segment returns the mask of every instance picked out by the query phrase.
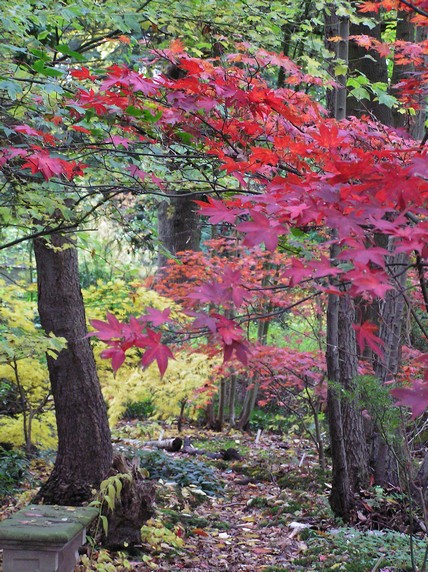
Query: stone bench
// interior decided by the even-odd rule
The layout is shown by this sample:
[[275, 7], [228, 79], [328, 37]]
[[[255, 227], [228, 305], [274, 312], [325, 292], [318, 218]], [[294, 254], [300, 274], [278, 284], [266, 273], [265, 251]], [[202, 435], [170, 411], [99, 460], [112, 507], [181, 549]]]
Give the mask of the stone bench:
[[93, 507], [71, 507], [40, 505], [30, 505], [0, 523], [0, 548], [3, 548], [3, 572], [73, 572], [79, 558], [78, 549], [85, 542], [86, 534], [86, 528], [98, 515], [98, 510]]

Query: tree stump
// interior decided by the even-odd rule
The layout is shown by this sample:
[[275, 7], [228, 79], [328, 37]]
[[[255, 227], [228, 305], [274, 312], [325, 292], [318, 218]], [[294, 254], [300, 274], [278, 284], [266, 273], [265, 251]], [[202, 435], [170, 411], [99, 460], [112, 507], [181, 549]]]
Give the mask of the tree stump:
[[121, 454], [114, 455], [112, 467], [109, 476], [124, 474], [130, 475], [131, 479], [126, 478], [122, 480], [123, 487], [116, 500], [114, 510], [110, 511], [107, 506], [103, 511], [108, 520], [108, 527], [107, 534], [103, 533], [102, 544], [110, 549], [115, 550], [131, 545], [141, 544], [141, 527], [154, 515], [155, 485], [146, 479], [140, 472], [138, 464], [127, 461]]

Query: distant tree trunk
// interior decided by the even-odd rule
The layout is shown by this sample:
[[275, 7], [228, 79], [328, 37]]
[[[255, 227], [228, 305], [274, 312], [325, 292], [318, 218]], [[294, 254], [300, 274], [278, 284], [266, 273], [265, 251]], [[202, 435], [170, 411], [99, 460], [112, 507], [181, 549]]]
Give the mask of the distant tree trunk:
[[168, 202], [164, 201], [159, 205], [158, 212], [158, 236], [160, 244], [158, 255], [158, 267], [161, 268], [165, 266], [169, 258], [179, 252], [187, 250], [199, 251], [200, 239], [200, 226], [199, 221], [198, 208], [194, 201], [197, 197], [193, 195], [189, 197], [185, 194], [178, 198], [171, 198]]
[[[355, 493], [359, 485], [363, 482], [367, 464], [365, 452], [360, 460], [351, 449], [355, 446], [358, 451], [364, 451], [365, 438], [361, 431], [362, 423], [358, 420], [361, 414], [352, 396], [356, 372], [355, 359], [355, 335], [352, 326], [354, 311], [348, 295], [344, 292], [343, 295], [330, 294], [328, 299], [327, 320], [327, 346], [326, 353], [327, 373], [329, 382], [327, 399], [329, 428], [332, 454], [332, 487], [330, 497], [330, 504], [335, 514], [347, 521], [351, 520], [355, 504]], [[341, 36], [341, 41], [329, 47], [336, 51], [336, 55], [344, 64], [348, 64], [349, 30], [349, 21], [345, 18], [338, 18], [334, 12], [334, 7], [330, 6], [330, 12], [326, 17], [326, 29], [327, 41], [330, 36]], [[345, 119], [347, 111], [346, 75], [337, 77], [339, 87], [333, 91], [328, 103], [332, 114], [338, 120]], [[333, 262], [339, 251], [338, 246], [333, 246], [330, 255]]]
[[[407, 256], [403, 253], [389, 257], [388, 264], [391, 275], [397, 276], [397, 287], [387, 292], [385, 298], [380, 304], [379, 329], [378, 335], [384, 341], [384, 349], [383, 356], [376, 356], [374, 368], [377, 377], [382, 385], [389, 381], [393, 380], [399, 369], [401, 350], [401, 334], [403, 322], [404, 306], [404, 299], [401, 293], [405, 287], [407, 273], [403, 271], [403, 266], [407, 260]], [[373, 469], [375, 484], [383, 486], [390, 484], [400, 486], [399, 462], [403, 460], [404, 451], [403, 444], [404, 436], [400, 430], [396, 435], [384, 436], [388, 429], [380, 426], [381, 420], [377, 420], [374, 425], [372, 440], [371, 462]], [[390, 251], [393, 247], [393, 238], [382, 237], [385, 247], [389, 245]]]
[[349, 522], [355, 502], [350, 482], [343, 427], [342, 403], [340, 396], [341, 389], [338, 381], [340, 377], [339, 354], [339, 297], [335, 294], [329, 294], [327, 313], [327, 346], [326, 355], [327, 373], [329, 381], [327, 396], [327, 403], [332, 461], [332, 487], [329, 499], [334, 514], [342, 518], [345, 522]]
[[[385, 84], [385, 91], [387, 90], [388, 82], [388, 75], [386, 58], [380, 56], [377, 52], [373, 50], [369, 52], [363, 46], [358, 46], [355, 42], [351, 41], [349, 45], [349, 77], [357, 77], [361, 74], [365, 76], [372, 82], [381, 82]], [[360, 117], [361, 115], [370, 113], [385, 125], [392, 125], [392, 110], [388, 107], [378, 102], [373, 94], [370, 100], [366, 99], [358, 100], [348, 95], [347, 102], [347, 115]], [[370, 13], [370, 22], [376, 23], [374, 28], [369, 28], [363, 24], [350, 24], [350, 35], [368, 35], [381, 41], [381, 26], [380, 15], [375, 13]]]
[[[425, 102], [421, 100], [421, 109], [417, 111], [415, 115], [411, 115], [408, 113], [400, 113], [398, 108], [392, 109], [393, 119], [393, 125], [396, 127], [404, 127], [414, 139], [421, 140], [424, 133], [424, 125], [426, 117], [426, 109]], [[428, 37], [427, 31], [422, 27], [416, 27], [410, 20], [412, 13], [401, 11], [397, 12], [397, 19], [396, 40], [400, 40], [408, 42], [419, 42]], [[394, 87], [402, 80], [408, 79], [414, 71], [414, 65], [410, 63], [403, 65], [399, 65], [395, 62], [391, 79], [392, 93], [397, 96], [400, 95]], [[428, 58], [425, 58], [425, 59], [428, 66]]]
[[218, 413], [217, 421], [216, 425], [217, 430], [222, 431], [224, 423], [225, 416], [226, 396], [226, 379], [222, 378], [220, 382], [219, 398]]
[[48, 356], [47, 360], [55, 407], [58, 435], [58, 453], [53, 471], [35, 499], [49, 504], [78, 505], [92, 498], [92, 489], [98, 486], [108, 473], [112, 460], [112, 448], [106, 408], [101, 392], [92, 351], [86, 329], [84, 306], [79, 284], [77, 253], [73, 240], [69, 236], [54, 234], [48, 240], [36, 238], [34, 245], [38, 282], [38, 305], [41, 324], [45, 331], [67, 339], [67, 348], [61, 351], [57, 359]]
[[369, 481], [369, 457], [363, 420], [360, 393], [357, 381], [358, 373], [358, 362], [355, 331], [353, 327], [355, 322], [355, 313], [353, 301], [346, 292], [339, 300], [338, 333], [339, 361], [339, 375], [340, 385], [345, 394], [342, 398], [342, 420], [349, 478], [352, 490], [356, 492], [367, 486]]
[[237, 377], [235, 373], [232, 373], [230, 379], [229, 403], [229, 422], [231, 427], [234, 427], [236, 423], [235, 407], [236, 401], [237, 381]]
[[[255, 407], [260, 386], [260, 380], [256, 377], [251, 387], [247, 391], [241, 413], [239, 417], [238, 428], [242, 431], [246, 431], [249, 427], [251, 415]], [[260, 321], [258, 323], [257, 339], [259, 343], [264, 345], [267, 343], [267, 339], [269, 328], [269, 321]], [[269, 308], [265, 310], [269, 313]]]
[[206, 426], [210, 429], [214, 429], [216, 424], [214, 405], [214, 396], [208, 403], [205, 408], [205, 422]]

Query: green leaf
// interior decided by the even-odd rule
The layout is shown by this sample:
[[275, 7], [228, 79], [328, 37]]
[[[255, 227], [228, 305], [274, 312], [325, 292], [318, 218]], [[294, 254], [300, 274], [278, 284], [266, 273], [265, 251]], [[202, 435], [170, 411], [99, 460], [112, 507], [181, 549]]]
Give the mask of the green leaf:
[[335, 76], [342, 76], [347, 74], [348, 70], [348, 66], [345, 64], [339, 64], [335, 66], [334, 71]]
[[183, 131], [179, 131], [176, 135], [182, 140], [184, 144], [189, 145], [191, 144], [192, 138], [191, 134], [188, 133]]
[[134, 117], [138, 118], [143, 116], [143, 112], [142, 110], [131, 105], [132, 106], [128, 106], [125, 110], [125, 113]]
[[379, 93], [377, 98], [380, 104], [386, 105], [386, 106], [390, 108], [394, 107], [398, 103], [397, 99], [393, 96], [387, 93], [381, 93], [383, 92]]
[[359, 100], [366, 99], [370, 100], [370, 94], [365, 88], [361, 87], [358, 87], [350, 91], [350, 95], [354, 97]]
[[58, 44], [55, 49], [59, 52], [72, 58], [77, 61], [86, 61], [86, 57], [79, 53], [70, 49], [66, 44]]
[[3, 80], [5, 81], [0, 81], [0, 90], [4, 90], [7, 91], [9, 97], [12, 101], [16, 101], [17, 95], [20, 95], [22, 92], [22, 87], [19, 83], [12, 80]]
[[33, 65], [33, 69], [39, 73], [46, 76], [51, 77], [62, 77], [64, 74], [64, 72], [55, 68], [47, 67], [44, 66], [44, 62], [41, 60], [37, 60]]
[[105, 535], [107, 535], [108, 531], [108, 520], [106, 516], [104, 515], [100, 515], [100, 517], [99, 517], [102, 524], [102, 527]]
[[48, 37], [51, 32], [48, 30], [43, 30], [37, 35], [37, 39], [40, 41]]
[[114, 507], [114, 502], [112, 498], [108, 495], [104, 495], [103, 499], [107, 504], [110, 510], [113, 511]]

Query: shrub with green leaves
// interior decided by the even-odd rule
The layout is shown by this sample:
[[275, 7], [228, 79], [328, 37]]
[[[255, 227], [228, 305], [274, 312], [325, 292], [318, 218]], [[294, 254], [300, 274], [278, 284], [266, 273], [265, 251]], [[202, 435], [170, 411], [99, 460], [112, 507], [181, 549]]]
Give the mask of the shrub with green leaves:
[[26, 288], [18, 289], [0, 280], [0, 440], [10, 442], [17, 446], [25, 445], [28, 453], [35, 447], [42, 448], [52, 448], [56, 446], [56, 427], [48, 372], [46, 360], [46, 355], [55, 358], [66, 346], [66, 340], [52, 334], [46, 335], [37, 325], [36, 303], [28, 299], [28, 294]]
[[197, 488], [206, 494], [211, 496], [220, 493], [223, 487], [216, 474], [214, 469], [201, 462], [188, 459], [178, 459], [161, 451], [149, 451], [134, 449], [129, 449], [123, 453], [128, 457], [138, 457], [140, 460], [140, 466], [148, 471], [150, 479], [176, 483], [175, 484], [180, 487], [187, 487], [192, 486]]
[[29, 475], [28, 471], [29, 463], [24, 453], [18, 450], [8, 450], [0, 446], [0, 497], [10, 494], [15, 491], [18, 487]]
[[124, 405], [126, 408], [122, 416], [125, 419], [147, 419], [154, 415], [156, 409], [152, 399], [151, 398], [147, 398], [139, 401], [130, 401]]
[[390, 531], [369, 531], [363, 532], [350, 527], [338, 530], [336, 534], [320, 534], [314, 531], [307, 532], [305, 542], [308, 547], [304, 554], [292, 562], [293, 570], [330, 570], [350, 572], [366, 572], [370, 570], [387, 570], [405, 572], [419, 569], [423, 561], [427, 545], [426, 541], [419, 539], [413, 539], [413, 548], [416, 569], [412, 565], [410, 550], [410, 539], [408, 535], [402, 533]]

